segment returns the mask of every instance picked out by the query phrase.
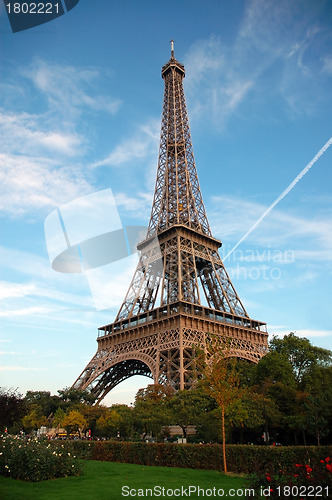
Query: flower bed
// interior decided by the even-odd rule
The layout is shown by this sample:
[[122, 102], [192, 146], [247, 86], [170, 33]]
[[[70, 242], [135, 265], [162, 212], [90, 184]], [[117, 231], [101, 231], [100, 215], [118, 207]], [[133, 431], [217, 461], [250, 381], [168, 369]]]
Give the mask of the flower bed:
[[281, 469], [274, 472], [275, 473], [257, 474], [251, 476], [251, 486], [260, 491], [266, 493], [261, 496], [274, 497], [281, 499], [295, 498], [302, 500], [308, 497], [327, 499], [332, 497], [332, 461], [330, 457], [326, 458], [314, 463], [297, 463], [293, 465], [293, 470], [289, 470], [285, 471]]

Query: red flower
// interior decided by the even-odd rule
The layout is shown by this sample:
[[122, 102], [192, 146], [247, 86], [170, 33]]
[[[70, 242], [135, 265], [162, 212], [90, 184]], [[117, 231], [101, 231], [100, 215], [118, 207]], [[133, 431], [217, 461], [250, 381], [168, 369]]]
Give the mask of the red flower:
[[271, 481], [271, 477], [268, 475], [266, 475], [266, 479], [269, 483]]
[[329, 462], [330, 461], [330, 457], [327, 457], [325, 460], [325, 462]]
[[298, 477], [298, 474], [294, 474], [294, 477]]
[[320, 460], [321, 463], [325, 463], [325, 460]]
[[330, 472], [332, 472], [332, 464], [326, 464], [326, 469]]
[[302, 464], [295, 464], [296, 467], [302, 467]]
[[306, 469], [307, 473], [308, 473], [312, 472], [312, 468], [306, 465]]

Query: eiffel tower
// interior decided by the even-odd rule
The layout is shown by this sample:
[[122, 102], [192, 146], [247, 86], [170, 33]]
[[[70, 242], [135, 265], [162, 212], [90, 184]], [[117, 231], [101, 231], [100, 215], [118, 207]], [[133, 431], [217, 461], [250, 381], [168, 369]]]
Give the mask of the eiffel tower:
[[250, 318], [236, 292], [226, 271], [218, 252], [222, 242], [212, 236], [201, 195], [194, 157], [183, 86], [184, 66], [175, 59], [172, 41], [171, 58], [162, 68], [162, 77], [165, 83], [158, 168], [154, 197], [149, 225], [145, 239], [137, 245], [140, 255], [140, 259], [123, 303], [113, 323], [99, 328], [97, 352], [72, 386], [82, 390], [89, 388], [98, 403], [119, 383], [134, 375], [143, 375], [153, 378], [154, 383], [168, 384], [176, 390], [190, 389], [196, 377], [195, 346], [205, 345], [207, 336], [211, 334], [227, 338], [232, 356], [256, 362], [267, 352], [267, 339], [266, 324]]

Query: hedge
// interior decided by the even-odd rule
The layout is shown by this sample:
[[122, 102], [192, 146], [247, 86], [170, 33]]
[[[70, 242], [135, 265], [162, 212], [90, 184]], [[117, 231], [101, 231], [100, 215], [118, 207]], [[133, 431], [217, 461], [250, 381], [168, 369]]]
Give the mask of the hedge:
[[[73, 452], [82, 459], [129, 463], [144, 465], [216, 470], [222, 470], [222, 446], [217, 444], [181, 444], [103, 441], [71, 441], [59, 442], [53, 441], [54, 446], [64, 446], [67, 451]], [[312, 446], [308, 447], [300, 446], [277, 446], [227, 445], [226, 449], [228, 470], [237, 473], [272, 473], [281, 469], [286, 472], [292, 470], [296, 463], [316, 465], [328, 456], [332, 457], [332, 446]]]

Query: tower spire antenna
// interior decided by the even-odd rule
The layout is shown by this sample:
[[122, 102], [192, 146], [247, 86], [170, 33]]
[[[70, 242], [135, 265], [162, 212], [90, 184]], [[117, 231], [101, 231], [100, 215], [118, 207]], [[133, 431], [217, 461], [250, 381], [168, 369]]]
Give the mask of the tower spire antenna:
[[170, 41], [171, 45], [171, 58], [174, 59], [174, 41], [173, 39]]

